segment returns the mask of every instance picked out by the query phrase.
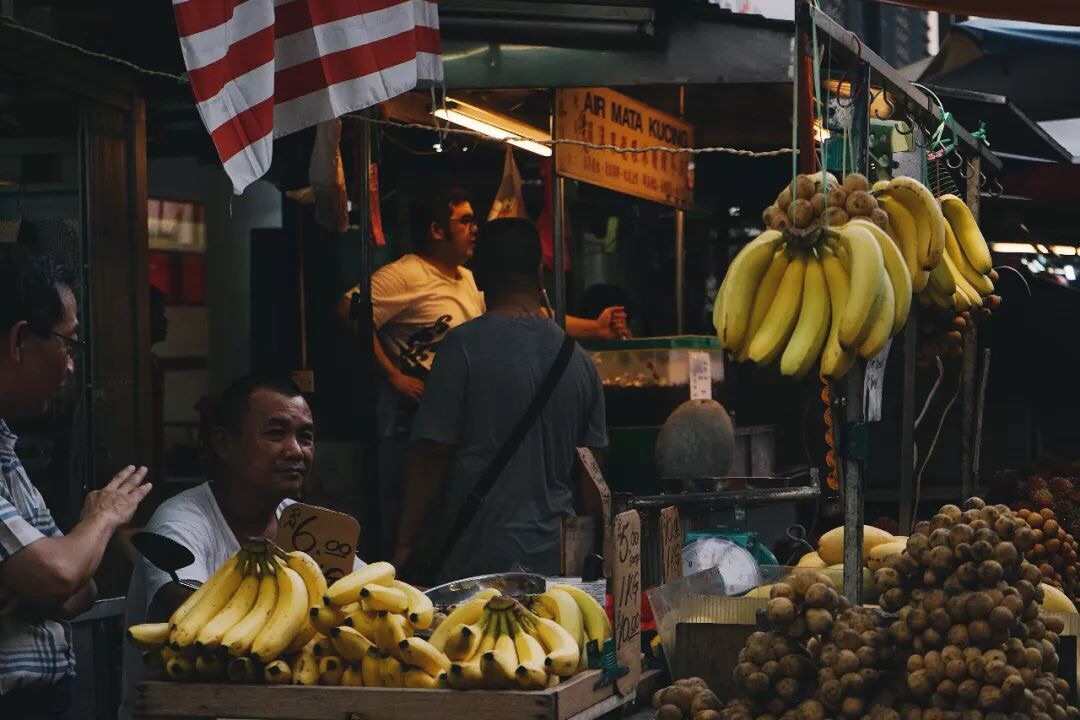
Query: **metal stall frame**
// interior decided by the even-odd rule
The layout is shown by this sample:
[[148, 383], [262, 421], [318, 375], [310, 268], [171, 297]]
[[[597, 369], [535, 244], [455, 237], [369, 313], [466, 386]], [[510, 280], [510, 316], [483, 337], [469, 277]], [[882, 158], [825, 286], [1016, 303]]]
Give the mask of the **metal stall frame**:
[[[911, 83], [872, 50], [854, 33], [844, 28], [820, 11], [814, 11], [809, 0], [797, 0], [796, 33], [799, 55], [797, 85], [799, 101], [800, 172], [812, 172], [816, 166], [813, 141], [813, 115], [805, 109], [813, 107], [812, 79], [813, 55], [809, 40], [813, 27], [853, 62], [866, 88], [874, 77], [892, 97], [895, 105], [919, 121], [933, 126], [943, 122], [943, 112], [928, 95]], [[845, 418], [837, 443], [838, 470], [843, 497], [845, 538], [845, 595], [855, 603], [862, 592], [862, 538], [867, 425], [862, 401], [863, 385], [863, 364], [858, 362], [842, 382], [830, 384], [830, 400], [834, 416]], [[904, 369], [901, 426], [899, 526], [904, 530], [913, 523], [915, 353], [917, 340], [914, 323], [909, 320], [903, 335]], [[962, 371], [964, 418], [962, 425], [962, 485], [965, 495], [975, 491], [974, 472], [977, 462], [971, 452], [979, 443], [973, 436], [977, 429], [974, 422], [977, 334], [972, 328], [965, 337], [965, 353]], [[950, 123], [958, 144], [969, 153], [975, 169], [1001, 170], [1002, 163], [984, 143], [958, 124]], [[868, 161], [866, 126], [861, 123], [852, 129], [855, 134], [855, 166], [865, 171]], [[854, 116], [869, 121], [868, 97], [863, 93], [855, 98]], [[966, 200], [978, 219], [978, 187]]]

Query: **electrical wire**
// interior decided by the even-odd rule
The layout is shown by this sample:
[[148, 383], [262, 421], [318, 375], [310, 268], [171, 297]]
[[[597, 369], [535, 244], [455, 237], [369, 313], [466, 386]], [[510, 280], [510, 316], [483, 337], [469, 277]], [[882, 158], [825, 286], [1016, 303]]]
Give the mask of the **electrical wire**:
[[943, 428], [948, 415], [959, 396], [962, 384], [958, 383], [956, 391], [943, 411], [936, 431], [924, 461], [917, 476], [915, 497], [912, 514], [912, 519], [913, 525], [918, 515], [918, 508], [921, 496], [922, 478], [935, 450]]

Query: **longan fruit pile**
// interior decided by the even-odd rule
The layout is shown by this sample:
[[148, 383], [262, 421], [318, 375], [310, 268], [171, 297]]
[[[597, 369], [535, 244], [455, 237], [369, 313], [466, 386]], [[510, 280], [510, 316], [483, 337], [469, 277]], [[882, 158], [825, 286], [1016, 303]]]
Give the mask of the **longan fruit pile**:
[[721, 703], [702, 678], [692, 677], [678, 680], [670, 686], [657, 690], [653, 696], [653, 705], [656, 710], [655, 720], [716, 720], [720, 717]]
[[1036, 512], [1023, 508], [1015, 514], [1028, 525], [1030, 532], [1020, 528], [1015, 539], [1017, 546], [1023, 553], [1026, 560], [1038, 567], [1042, 575], [1042, 581], [1061, 590], [1072, 599], [1080, 599], [1080, 567], [1076, 566], [1079, 552], [1076, 539], [1062, 526], [1053, 510], [1046, 508]]
[[892, 704], [892, 695], [881, 698], [882, 680], [888, 677], [887, 672], [894, 666], [893, 651], [888, 633], [884, 626], [879, 612], [871, 608], [853, 607], [841, 613], [827, 639], [815, 644], [810, 650], [819, 662], [817, 699], [836, 716], [856, 720], [863, 717], [873, 705], [888, 707]]

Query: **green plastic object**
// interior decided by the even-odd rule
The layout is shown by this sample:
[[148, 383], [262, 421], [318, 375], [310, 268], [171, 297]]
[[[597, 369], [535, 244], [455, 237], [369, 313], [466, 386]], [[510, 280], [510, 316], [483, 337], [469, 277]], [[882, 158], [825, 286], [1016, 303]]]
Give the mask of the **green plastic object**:
[[698, 540], [708, 538], [721, 538], [735, 543], [749, 551], [759, 565], [778, 565], [777, 560], [769, 548], [760, 542], [756, 532], [716, 529], [690, 532], [685, 535], [684, 546]]
[[589, 341], [582, 343], [584, 348], [591, 351], [665, 350], [722, 350], [718, 337], [712, 336], [685, 335], [661, 337], [635, 338], [620, 340], [605, 340]]

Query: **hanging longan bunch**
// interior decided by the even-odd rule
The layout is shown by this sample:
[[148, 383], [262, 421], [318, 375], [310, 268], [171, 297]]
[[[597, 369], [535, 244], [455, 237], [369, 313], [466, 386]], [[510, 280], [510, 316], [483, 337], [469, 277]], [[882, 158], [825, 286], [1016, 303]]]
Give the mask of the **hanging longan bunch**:
[[803, 644], [777, 631], [762, 632], [758, 631], [749, 636], [739, 656], [739, 662], [734, 671], [734, 683], [749, 699], [764, 709], [765, 714], [780, 717], [787, 711], [796, 707], [813, 693], [817, 667]]
[[1073, 600], [1080, 599], [1080, 568], [1077, 564], [1078, 546], [1074, 537], [1063, 527], [1052, 509], [1046, 508], [1039, 511], [1020, 509], [1015, 515], [1026, 524], [1028, 530], [1022, 528], [1017, 532], [1016, 543], [1026, 559], [1040, 569], [1044, 582], [1061, 590]]

